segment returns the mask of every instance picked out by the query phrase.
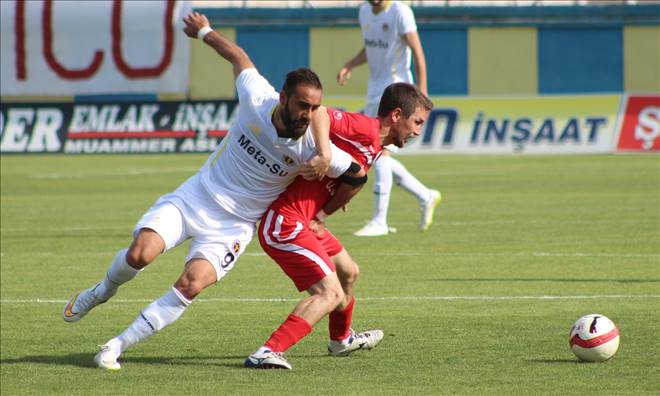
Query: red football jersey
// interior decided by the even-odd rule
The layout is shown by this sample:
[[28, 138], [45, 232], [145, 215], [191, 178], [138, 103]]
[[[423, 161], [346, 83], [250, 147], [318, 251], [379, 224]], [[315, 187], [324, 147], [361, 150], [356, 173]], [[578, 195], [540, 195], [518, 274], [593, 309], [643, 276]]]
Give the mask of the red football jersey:
[[[351, 155], [367, 172], [382, 151], [379, 134], [380, 128], [380, 119], [357, 113], [349, 113], [338, 110], [327, 108], [330, 119], [330, 139], [334, 145]], [[271, 204], [271, 208], [283, 214], [288, 218], [294, 217], [307, 221], [311, 220], [326, 203], [334, 193], [337, 180], [325, 177], [321, 180], [309, 181], [299, 175], [290, 186]]]

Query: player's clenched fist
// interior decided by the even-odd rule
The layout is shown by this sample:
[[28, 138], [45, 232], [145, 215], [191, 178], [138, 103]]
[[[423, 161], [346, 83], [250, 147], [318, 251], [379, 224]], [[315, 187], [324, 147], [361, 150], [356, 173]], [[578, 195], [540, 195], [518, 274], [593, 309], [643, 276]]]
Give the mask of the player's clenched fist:
[[208, 20], [206, 16], [197, 12], [192, 12], [182, 19], [185, 24], [184, 31], [186, 35], [192, 38], [197, 38], [199, 30], [206, 26], [210, 25]]

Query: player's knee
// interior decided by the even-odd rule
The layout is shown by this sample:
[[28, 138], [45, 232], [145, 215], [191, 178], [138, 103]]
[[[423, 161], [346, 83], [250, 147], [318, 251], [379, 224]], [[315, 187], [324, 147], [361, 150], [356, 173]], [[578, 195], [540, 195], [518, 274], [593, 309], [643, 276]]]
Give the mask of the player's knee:
[[163, 240], [155, 231], [148, 229], [142, 229], [129, 248], [126, 257], [127, 264], [136, 269], [141, 269], [145, 267], [155, 260], [155, 259], [165, 248], [165, 244]]
[[156, 258], [149, 254], [147, 249], [140, 245], [134, 243], [129, 249], [126, 255], [126, 260], [128, 264], [132, 267], [136, 269], [141, 269], [147, 266]]
[[344, 284], [352, 285], [356, 283], [359, 276], [359, 266], [354, 261], [352, 265], [346, 269], [345, 270], [342, 275], [342, 280]]
[[192, 259], [187, 263], [183, 272], [174, 285], [174, 286], [187, 300], [192, 300], [207, 287], [217, 282], [217, 277], [216, 272], [212, 264], [208, 261], [204, 259]]
[[203, 291], [206, 285], [202, 280], [187, 276], [183, 276], [178, 279], [174, 286], [187, 300], [192, 300]]
[[326, 301], [328, 306], [328, 312], [333, 310], [342, 302], [345, 297], [344, 292], [342, 288], [339, 283], [330, 287], [324, 289], [323, 296]]

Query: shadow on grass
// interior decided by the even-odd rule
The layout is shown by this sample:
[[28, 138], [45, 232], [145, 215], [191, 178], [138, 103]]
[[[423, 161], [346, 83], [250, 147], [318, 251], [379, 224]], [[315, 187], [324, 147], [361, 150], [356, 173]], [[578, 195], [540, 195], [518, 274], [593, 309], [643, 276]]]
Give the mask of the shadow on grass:
[[432, 278], [431, 281], [442, 282], [568, 282], [591, 283], [660, 283], [660, 279], [586, 279], [564, 278]]
[[0, 364], [5, 365], [30, 363], [53, 365], [52, 364], [64, 365], [88, 368], [97, 368], [93, 360], [95, 354], [78, 353], [76, 354], [71, 354], [59, 356], [55, 355], [51, 356], [45, 355], [33, 355], [10, 359], [1, 359]]
[[526, 362], [534, 363], [549, 364], [589, 364], [589, 362], [585, 362], [574, 359], [525, 359]]
[[[244, 360], [247, 356], [225, 356], [219, 357], [197, 356], [164, 357], [156, 356], [150, 357], [148, 356], [123, 356], [118, 360], [123, 364], [130, 364], [135, 363], [153, 365], [188, 365], [219, 366], [231, 368], [242, 368]], [[60, 355], [33, 355], [10, 359], [0, 359], [0, 365], [25, 364], [41, 364], [71, 366], [83, 368], [97, 368], [94, 359], [95, 354], [81, 353], [76, 354]]]

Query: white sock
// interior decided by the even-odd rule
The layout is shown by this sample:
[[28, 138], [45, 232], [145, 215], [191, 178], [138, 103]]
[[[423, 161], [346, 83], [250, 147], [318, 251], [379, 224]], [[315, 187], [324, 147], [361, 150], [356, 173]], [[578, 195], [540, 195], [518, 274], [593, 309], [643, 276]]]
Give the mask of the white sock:
[[392, 188], [392, 181], [391, 160], [390, 156], [382, 156], [375, 162], [374, 167], [375, 181], [373, 186], [374, 198], [374, 207], [372, 221], [382, 225], [387, 225], [387, 215], [390, 197], [390, 193]]
[[101, 300], [106, 300], [115, 295], [120, 285], [124, 284], [134, 278], [140, 271], [131, 267], [126, 260], [126, 256], [128, 249], [122, 249], [115, 256], [103, 280], [99, 284], [94, 291], [96, 297]]
[[425, 186], [407, 170], [405, 166], [395, 159], [391, 157], [390, 161], [391, 165], [390, 165], [395, 183], [416, 197], [421, 205], [428, 203], [431, 199], [430, 190]]
[[177, 320], [191, 303], [191, 301], [185, 298], [179, 291], [172, 287], [170, 291], [152, 303], [140, 313], [133, 323], [117, 338], [120, 343], [120, 351], [122, 352], [131, 346], [143, 340]]

